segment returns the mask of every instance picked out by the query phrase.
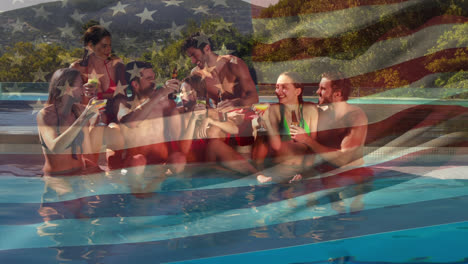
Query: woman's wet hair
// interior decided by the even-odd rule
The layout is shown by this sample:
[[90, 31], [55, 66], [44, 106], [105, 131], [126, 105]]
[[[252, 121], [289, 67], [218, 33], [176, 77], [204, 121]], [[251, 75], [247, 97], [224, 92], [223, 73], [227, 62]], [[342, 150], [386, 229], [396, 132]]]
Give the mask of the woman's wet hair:
[[111, 33], [105, 28], [99, 25], [95, 25], [90, 27], [89, 27], [85, 32], [82, 37], [83, 44], [85, 47], [85, 49], [83, 57], [80, 63], [81, 66], [86, 67], [88, 66], [89, 52], [87, 48], [88, 44], [97, 45], [103, 38], [107, 37], [111, 37]]
[[304, 85], [302, 76], [296, 72], [284, 72], [280, 74], [280, 76], [283, 75], [288, 77], [293, 81], [293, 85], [297, 90], [297, 88], [302, 90], [301, 91], [300, 95], [298, 95], [298, 100], [300, 104], [303, 104], [303, 99]]
[[81, 78], [80, 71], [72, 68], [63, 68], [54, 72], [51, 79], [49, 86], [49, 96], [47, 104], [55, 104], [61, 102], [62, 98], [61, 94], [63, 94], [62, 90], [68, 83], [71, 87], [77, 78]]
[[203, 51], [203, 48], [207, 45], [209, 45], [212, 51], [214, 49], [212, 41], [209, 37], [200, 32], [198, 32], [193, 34], [184, 41], [181, 48], [182, 53], [185, 53], [189, 48], [193, 48], [198, 49]]
[[184, 82], [190, 85], [193, 90], [195, 90], [198, 96], [202, 96], [207, 97], [207, 93], [206, 84], [205, 82], [200, 75], [196, 74], [193, 74], [183, 79], [182, 82]]
[[105, 28], [99, 25], [95, 25], [88, 28], [83, 35], [82, 39], [84, 46], [86, 46], [91, 43], [93, 45], [95, 45], [99, 43], [103, 38], [107, 37], [111, 37], [111, 33]]

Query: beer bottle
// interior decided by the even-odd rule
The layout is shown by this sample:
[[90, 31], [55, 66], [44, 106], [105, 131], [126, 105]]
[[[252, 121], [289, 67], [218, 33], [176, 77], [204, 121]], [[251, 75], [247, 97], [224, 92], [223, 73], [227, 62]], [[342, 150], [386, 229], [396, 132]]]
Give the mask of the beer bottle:
[[[171, 78], [174, 79], [176, 79], [178, 75], [178, 73], [177, 66], [175, 66], [172, 72]], [[176, 100], [177, 96], [177, 92], [173, 92], [168, 95], [168, 98], [172, 100]]]
[[295, 126], [299, 126], [299, 122], [295, 111], [293, 111], [292, 114], [291, 125]]

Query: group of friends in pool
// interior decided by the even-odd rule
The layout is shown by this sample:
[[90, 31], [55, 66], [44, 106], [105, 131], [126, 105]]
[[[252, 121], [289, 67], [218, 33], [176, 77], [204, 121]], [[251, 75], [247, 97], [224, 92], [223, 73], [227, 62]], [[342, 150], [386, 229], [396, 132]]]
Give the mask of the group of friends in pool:
[[[38, 113], [37, 122], [45, 160], [43, 171], [45, 176], [64, 176], [100, 172], [102, 167], [98, 166], [100, 153], [106, 152], [107, 169], [125, 171], [132, 179], [135, 192], [153, 192], [170, 174], [180, 174], [189, 167], [210, 164], [245, 175], [256, 175], [258, 182], [263, 183], [271, 181], [286, 182], [300, 181], [304, 177], [346, 166], [359, 166], [363, 164], [363, 148], [367, 133], [367, 116], [359, 107], [346, 103], [351, 89], [349, 81], [338, 72], [323, 72], [317, 93], [319, 100], [318, 104], [303, 101], [304, 85], [299, 74], [287, 71], [278, 76], [275, 92], [279, 103], [260, 104], [256, 88], [245, 62], [236, 56], [216, 54], [209, 38], [199, 32], [191, 36], [183, 43], [183, 51], [195, 66], [190, 75], [181, 80], [177, 80], [177, 71], [173, 70], [173, 78], [166, 81], [163, 87], [155, 89], [155, 75], [152, 64], [135, 60], [125, 65], [119, 58], [112, 54], [111, 34], [102, 26], [92, 26], [84, 33], [83, 40], [85, 51], [84, 57], [67, 68], [57, 70], [51, 78], [47, 105]], [[175, 93], [180, 97], [179, 104], [173, 99]], [[249, 149], [247, 154], [241, 149]]]

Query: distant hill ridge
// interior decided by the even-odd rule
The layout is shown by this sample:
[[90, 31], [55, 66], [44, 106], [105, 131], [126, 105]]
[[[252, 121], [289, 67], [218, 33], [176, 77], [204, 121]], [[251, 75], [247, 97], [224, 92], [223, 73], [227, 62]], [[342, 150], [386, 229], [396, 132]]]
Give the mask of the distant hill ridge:
[[[90, 20], [102, 21], [106, 24], [110, 22], [109, 29], [114, 36], [136, 38], [140, 41], [154, 40], [168, 35], [173, 22], [178, 26], [184, 25], [190, 20], [198, 21], [211, 18], [223, 18], [226, 22], [231, 23], [241, 32], [246, 33], [252, 32], [252, 25], [251, 21], [252, 15], [260, 12], [264, 8], [241, 1], [235, 0], [166, 0], [171, 2], [140, 0], [68, 0], [65, 7], [62, 1], [40, 4], [33, 6], [0, 13], [0, 26], [4, 37], [0, 40], [0, 44], [4, 46], [13, 44], [19, 41], [60, 43], [66, 46], [80, 46], [81, 25]], [[147, 12], [157, 11], [142, 18], [136, 15], [143, 13], [146, 7]], [[126, 13], [118, 12], [119, 5]], [[142, 19], [151, 17], [153, 21], [147, 20]], [[206, 12], [201, 6], [207, 7]]]

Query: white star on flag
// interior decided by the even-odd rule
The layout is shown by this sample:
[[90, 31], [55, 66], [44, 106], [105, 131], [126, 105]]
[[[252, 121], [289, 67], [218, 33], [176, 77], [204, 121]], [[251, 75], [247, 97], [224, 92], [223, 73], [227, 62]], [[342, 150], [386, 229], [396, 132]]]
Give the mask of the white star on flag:
[[185, 25], [178, 26], [176, 25], [174, 21], [172, 23], [172, 27], [169, 29], [167, 30], [170, 31], [171, 37], [174, 38], [178, 36], [180, 37], [182, 35], [181, 32], [181, 31], [184, 26]]
[[40, 81], [46, 82], [45, 76], [49, 73], [46, 72], [43, 72], [41, 68], [38, 68], [40, 69], [36, 72], [33, 72], [34, 76], [33, 82], [35, 82], [39, 80]]
[[214, 7], [219, 6], [217, 5], [222, 5], [226, 7], [230, 7], [226, 4], [226, 0], [212, 0], [214, 3]]
[[227, 90], [230, 90], [225, 88], [228, 87], [233, 87], [239, 83], [235, 82], [229, 82], [226, 77], [222, 79], [224, 80], [223, 81], [215, 85], [214, 86], [218, 88], [220, 91], [221, 89], [221, 93], [223, 93]]
[[85, 15], [86, 14], [81, 14], [78, 12], [79, 11], [75, 9], [73, 14], [70, 17], [75, 21], [81, 24], [83, 23], [82, 19]]
[[74, 29], [67, 24], [69, 23], [66, 23], [65, 27], [58, 27], [58, 28], [61, 32], [61, 37], [67, 37], [67, 35], [71, 37], [74, 37], [73, 30]]
[[114, 16], [120, 12], [124, 14], [126, 14], [125, 7], [129, 6], [127, 5], [129, 4], [122, 5], [120, 1], [119, 1], [117, 5], [113, 7], [111, 7], [109, 8], [113, 10], [113, 15], [111, 16]]
[[152, 44], [152, 46], [147, 49], [152, 52], [152, 57], [154, 57], [158, 54], [159, 54], [162, 48], [162, 47], [157, 45], [157, 44], [153, 39]]
[[164, 7], [171, 6], [180, 6], [180, 2], [181, 3], [184, 1], [171, 0], [167, 1], [161, 1], [163, 2], [167, 5]]
[[234, 51], [232, 50], [228, 50], [225, 45], [226, 44], [223, 44], [220, 50], [215, 51], [216, 54], [221, 55], [228, 55], [232, 53]]
[[17, 51], [13, 57], [10, 57], [10, 60], [12, 60], [12, 64], [10, 65], [19, 65], [20, 67], [21, 63], [25, 57], [26, 56], [20, 55]]
[[200, 48], [205, 42], [205, 44], [209, 44], [210, 43], [209, 38], [210, 37], [202, 32], [200, 32], [200, 35], [195, 37], [194, 37], [197, 41], [197, 47]]
[[58, 99], [59, 98], [65, 95], [70, 95], [68, 96], [73, 97], [73, 95], [72, 91], [71, 86], [70, 86], [68, 81], [67, 80], [64, 86], [60, 86], [56, 87], [60, 90], [60, 94], [58, 95]]
[[143, 24], [146, 20], [154, 21], [152, 17], [152, 16], [156, 11], [157, 13], [157, 10], [149, 11], [148, 11], [146, 7], [145, 7], [144, 11], [141, 13], [135, 15], [141, 18], [141, 22], [139, 23]]
[[62, 6], [61, 7], [63, 8], [68, 5], [68, 0], [62, 0]]
[[14, 96], [21, 97], [21, 92], [26, 88], [22, 87], [18, 87], [18, 84], [15, 82], [13, 86], [13, 87], [6, 88], [7, 92], [8, 90], [8, 96], [9, 98]]
[[103, 18], [100, 18], [100, 20], [99, 24], [104, 27], [104, 28], [109, 29], [110, 25], [112, 22], [112, 21], [105, 22]]
[[24, 22], [21, 22], [18, 17], [16, 21], [16, 22], [12, 24], [13, 29], [12, 33], [14, 33], [18, 31], [21, 32], [23, 32], [23, 28]]
[[32, 116], [33, 115], [39, 112], [44, 106], [44, 105], [39, 98], [38, 98], [36, 102], [37, 103], [31, 104], [29, 105], [33, 108], [32, 112]]
[[43, 6], [39, 7], [41, 8], [32, 8], [35, 13], [35, 16], [36, 18], [39, 17], [43, 18], [44, 20], [48, 20], [48, 16], [53, 13], [51, 13], [45, 10]]
[[135, 37], [130, 37], [127, 35], [126, 35], [121, 38], [121, 43], [125, 43], [125, 47], [128, 49], [130, 49], [132, 46], [135, 51], [137, 47], [136, 45], [136, 42], [137, 38]]
[[228, 27], [232, 26], [233, 23], [229, 23], [225, 22], [225, 21], [222, 17], [221, 20], [218, 22], [212, 22], [212, 24], [216, 26], [216, 31], [217, 31], [223, 30], [230, 31], [230, 28]]
[[140, 72], [142, 69], [137, 67], [136, 63], [135, 63], [133, 68], [134, 69], [126, 71], [131, 75], [131, 76], [129, 80], [131, 80], [137, 77], [140, 77]]
[[195, 11], [194, 12], [195, 15], [199, 13], [203, 13], [207, 15], [209, 15], [208, 10], [209, 12], [209, 8], [206, 6], [200, 6], [197, 8], [190, 8]]
[[128, 85], [122, 85], [120, 81], [118, 81], [118, 83], [116, 87], [115, 91], [113, 95], [114, 97], [118, 95], [118, 94], [122, 94], [122, 95], [126, 96], [125, 89], [126, 89]]
[[186, 64], [187, 59], [183, 56], [181, 54], [176, 62], [176, 66], [177, 65], [179, 69], [184, 68]]
[[212, 72], [216, 69], [216, 65], [211, 67], [208, 66], [206, 62], [204, 66], [205, 67], [201, 70], [202, 76], [202, 80], [203, 80], [208, 77], [213, 78], [213, 75], [210, 73]]
[[68, 64], [73, 62], [77, 60], [78, 58], [71, 57], [70, 53], [69, 52], [65, 52], [67, 53], [59, 54], [58, 57], [60, 60], [62, 64]]
[[94, 79], [94, 80], [98, 80], [103, 76], [105, 75], [103, 74], [98, 74], [95, 70], [94, 68], [91, 73], [85, 74], [87, 75], [87, 79], [89, 80]]

